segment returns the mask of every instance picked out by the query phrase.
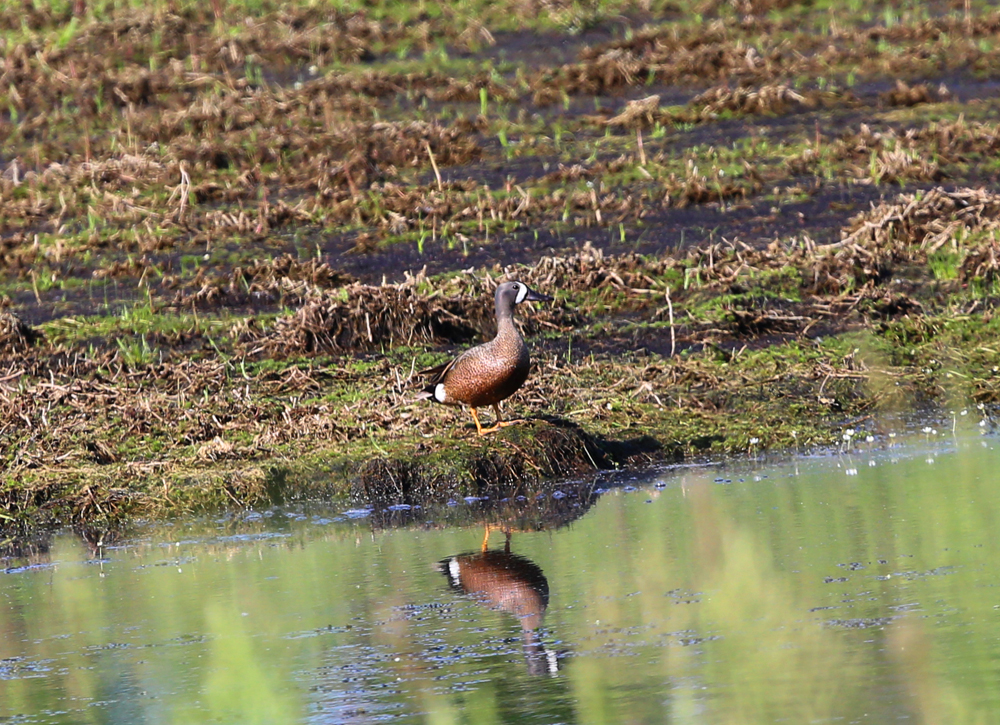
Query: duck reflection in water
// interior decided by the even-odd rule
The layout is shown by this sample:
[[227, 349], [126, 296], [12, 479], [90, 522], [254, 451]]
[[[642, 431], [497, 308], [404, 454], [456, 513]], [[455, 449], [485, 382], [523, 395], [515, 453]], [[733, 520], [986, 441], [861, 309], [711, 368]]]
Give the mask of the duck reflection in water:
[[447, 576], [452, 588], [471, 596], [488, 607], [510, 613], [519, 619], [522, 630], [523, 647], [530, 675], [555, 674], [558, 670], [557, 654], [544, 646], [539, 634], [549, 597], [548, 582], [541, 569], [533, 561], [510, 552], [510, 533], [506, 531], [506, 541], [503, 551], [488, 549], [489, 527], [480, 552], [460, 554], [441, 561], [438, 566], [440, 571]]

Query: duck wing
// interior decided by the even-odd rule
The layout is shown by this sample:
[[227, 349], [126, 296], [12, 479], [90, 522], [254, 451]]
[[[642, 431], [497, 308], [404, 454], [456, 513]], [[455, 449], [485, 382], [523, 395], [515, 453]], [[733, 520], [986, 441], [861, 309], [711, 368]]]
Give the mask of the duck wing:
[[436, 400], [435, 393], [437, 387], [443, 380], [459, 359], [461, 359], [462, 354], [440, 365], [420, 371], [416, 374], [420, 376], [430, 377], [430, 379], [423, 387], [420, 393], [417, 394], [416, 400], [431, 399]]
[[481, 349], [487, 345], [481, 345], [465, 351], [443, 364], [420, 371], [416, 374], [431, 377], [423, 388], [422, 392], [418, 394], [417, 399], [433, 398], [438, 385], [444, 383], [447, 376], [457, 367], [461, 367], [464, 362], [481, 354]]
[[444, 363], [434, 367], [419, 371], [417, 375], [431, 378], [428, 384], [431, 388], [444, 380], [444, 378], [461, 356], [458, 356]]

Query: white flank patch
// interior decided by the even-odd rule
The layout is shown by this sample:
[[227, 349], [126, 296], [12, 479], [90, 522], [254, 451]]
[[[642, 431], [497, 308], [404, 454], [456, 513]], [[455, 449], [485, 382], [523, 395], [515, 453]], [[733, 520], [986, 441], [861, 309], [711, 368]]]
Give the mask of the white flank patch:
[[456, 587], [460, 586], [460, 565], [457, 558], [453, 558], [449, 560], [448, 565], [449, 574], [453, 583]]
[[528, 292], [528, 288], [524, 285], [522, 283], [519, 287], [518, 293], [516, 299], [516, 304], [522, 303]]
[[446, 398], [446, 394], [445, 387], [443, 383], [438, 383], [435, 388], [434, 393], [434, 397], [436, 401], [440, 403], [444, 403]]
[[554, 651], [546, 650], [545, 653], [548, 664], [548, 669], [550, 674], [558, 674], [558, 664], [557, 655]]

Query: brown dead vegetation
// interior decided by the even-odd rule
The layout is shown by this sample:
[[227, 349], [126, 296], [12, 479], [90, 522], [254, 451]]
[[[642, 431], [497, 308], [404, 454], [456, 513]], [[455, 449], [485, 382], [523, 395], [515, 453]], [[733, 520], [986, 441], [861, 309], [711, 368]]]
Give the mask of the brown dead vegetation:
[[968, 232], [997, 228], [997, 221], [1000, 216], [1000, 196], [983, 189], [959, 189], [952, 191], [936, 188], [924, 194], [902, 194], [895, 203], [882, 205], [855, 218], [845, 230], [844, 237], [839, 246], [856, 245], [872, 248], [911, 250], [915, 247], [926, 253], [932, 253], [961, 237], [957, 233], [960, 229]]
[[[0, 410], [9, 473], [46, 466], [80, 464], [89, 461], [107, 466], [120, 458], [105, 443], [120, 436], [134, 441], [141, 448], [132, 452], [129, 459], [138, 465], [155, 452], [141, 449], [142, 441], [166, 437], [179, 447], [193, 446], [202, 458], [218, 457], [222, 452], [246, 461], [268, 454], [272, 447], [288, 440], [287, 420], [295, 420], [294, 435], [329, 441], [345, 435], [321, 406], [274, 402], [260, 403], [267, 391], [306, 390], [329, 372], [293, 369], [275, 379], [268, 374], [242, 379], [243, 391], [236, 387], [233, 366], [216, 361], [129, 365], [113, 353], [95, 358], [48, 349], [24, 357], [0, 372]], [[239, 431], [247, 436], [243, 443], [220, 446], [212, 441]]]
[[[65, 47], [46, 47], [32, 40], [7, 48], [8, 66], [4, 82], [12, 84], [17, 102], [25, 109], [40, 111], [62, 96], [89, 100], [83, 107], [94, 111], [101, 100], [123, 107], [162, 103], [161, 97], [175, 95], [187, 83], [219, 83], [218, 77], [242, 79], [248, 64], [279, 71], [303, 63], [324, 66], [334, 62], [349, 63], [373, 59], [373, 45], [392, 42], [411, 34], [427, 49], [436, 41], [429, 26], [421, 33], [367, 19], [362, 13], [345, 13], [333, 8], [283, 9], [261, 22], [233, 25], [230, 32], [219, 37], [213, 33], [216, 19], [195, 6], [166, 13], [138, 10], [118, 14], [108, 21], [87, 23]], [[50, 83], [33, 83], [36, 70], [50, 68]], [[150, 57], [162, 58], [162, 70], [150, 71]], [[37, 18], [37, 24], [60, 23], [59, 18]], [[193, 61], [187, 68], [181, 60], [192, 57]]]
[[969, 123], [960, 117], [957, 121], [932, 123], [922, 127], [873, 129], [867, 124], [861, 124], [859, 131], [847, 131], [832, 140], [823, 140], [788, 160], [788, 165], [794, 174], [813, 173], [820, 169], [823, 163], [846, 164], [854, 177], [874, 183], [939, 180], [944, 177], [942, 165], [970, 163], [980, 155], [995, 151], [1000, 145], [1000, 125], [989, 123]]
[[[184, 279], [167, 256], [211, 244], [220, 237], [263, 241], [275, 232], [302, 227], [359, 226], [357, 252], [375, 250], [381, 242], [429, 225], [434, 235], [468, 234], [468, 226], [565, 224], [586, 228], [639, 223], [650, 211], [745, 200], [780, 181], [782, 173], [814, 173], [821, 167], [820, 149], [813, 149], [768, 174], [750, 166], [744, 179], [723, 179], [709, 169], [657, 178], [638, 190], [550, 188], [572, 178], [595, 179], [634, 167], [636, 155], [542, 174], [502, 195], [457, 173], [442, 181], [429, 179], [432, 165], [441, 169], [497, 160], [487, 119], [460, 115], [451, 121], [376, 121], [372, 99], [449, 102], [524, 100], [528, 94], [557, 89], [552, 99], [646, 81], [722, 83], [694, 97], [682, 112], [665, 114], [654, 95], [632, 103], [605, 123], [627, 128], [709, 121], [721, 115], [776, 115], [856, 103], [849, 92], [796, 89], [788, 78], [818, 63], [827, 67], [839, 57], [816, 42], [791, 43], [775, 38], [790, 29], [780, 24], [710, 22], [696, 31], [646, 27], [629, 39], [585, 48], [578, 64], [600, 80], [594, 88], [572, 82], [573, 68], [544, 69], [513, 84], [478, 70], [457, 78], [445, 74], [362, 72], [313, 77], [304, 66], [307, 62], [348, 61], [415, 31], [372, 21], [360, 13], [284, 10], [221, 39], [212, 36], [216, 18], [193, 9], [156, 16], [138, 11], [105, 23], [89, 23], [62, 49], [29, 41], [9, 47], [3, 76], [29, 150], [3, 161], [0, 196], [5, 215], [0, 235], [0, 259], [17, 279], [29, 279], [33, 272], [78, 273], [80, 257], [102, 248], [134, 255], [86, 270], [98, 279], [148, 281], [161, 275], [174, 304], [206, 307], [256, 299], [295, 303], [295, 290], [239, 291], [234, 268]], [[878, 132], [829, 142], [827, 158], [849, 162], [853, 178], [878, 184], [942, 180], [943, 166], [995, 147], [995, 127], [975, 140], [973, 123], [949, 139], [927, 135], [928, 128]], [[924, 27], [832, 31], [835, 51], [849, 54], [852, 43], [939, 41], [954, 29], [952, 20], [942, 19]], [[922, 86], [901, 84], [883, 102], [907, 104], [945, 98]], [[40, 248], [36, 234], [72, 235], [88, 228], [86, 243]], [[113, 122], [124, 127], [124, 134], [62, 134], [66, 126], [95, 128]], [[965, 34], [971, 39], [985, 37], [997, 21], [992, 15], [975, 18]], [[157, 66], [150, 69], [151, 35], [158, 35]], [[423, 39], [451, 37], [431, 23]], [[264, 69], [280, 81], [254, 77], [253, 69]], [[993, 63], [988, 52], [977, 50], [979, 63]], [[422, 171], [426, 177], [415, 184], [408, 170]]]
[[22, 353], [41, 339], [41, 334], [34, 330], [14, 314], [9, 312], [0, 312], [0, 353]]
[[[854, 28], [832, 24], [830, 38], [800, 31], [793, 25], [763, 22], [749, 15], [743, 23], [728, 23], [720, 19], [695, 32], [680, 32], [668, 26], [647, 29], [626, 40], [618, 40], [587, 48], [576, 63], [564, 65], [555, 72], [547, 69], [538, 73], [532, 81], [535, 104], [550, 103], [559, 99], [554, 87], [570, 93], [609, 93], [622, 86], [635, 86], [645, 82], [695, 86], [722, 81], [751, 85], [772, 84], [791, 77], [816, 77], [849, 70], [864, 75], [908, 76], [933, 70], [995, 67], [1000, 56], [995, 50], [979, 46], [978, 39], [991, 36], [1000, 25], [1000, 13], [992, 13], [965, 20], [947, 16], [921, 22], [883, 27]], [[900, 100], [912, 97], [912, 90], [894, 95]]]
[[[375, 502], [412, 503], [424, 494], [510, 495], [522, 482], [682, 451], [716, 450], [718, 416], [769, 419], [775, 399], [794, 398], [812, 417], [872, 405], [863, 360], [774, 362], [774, 370], [738, 369], [741, 350], [840, 332], [887, 325], [935, 311], [952, 292], [1000, 280], [996, 197], [964, 185], [995, 173], [983, 162], [1000, 148], [1000, 124], [918, 120], [948, 113], [950, 106], [908, 111], [911, 106], [969, 97], [968, 77], [996, 75], [998, 12], [920, 21], [842, 23], [835, 8], [822, 33], [782, 12], [791, 0], [707, 0], [700, 9], [711, 20], [638, 27], [625, 16], [568, 64], [569, 50], [536, 64], [476, 49], [495, 42], [488, 28], [445, 12], [406, 26], [362, 12], [272, 9], [250, 23], [230, 22], [195, 4], [176, 11], [115, 11], [107, 22], [87, 18], [56, 39], [69, 14], [0, 11], [0, 26], [12, 29], [0, 52], [0, 132], [7, 140], [0, 163], [0, 304], [40, 320], [63, 317], [42, 335], [12, 315], [0, 315], [0, 457], [10, 478], [34, 483], [0, 493], [0, 506], [11, 512], [68, 510], [83, 518], [172, 506], [184, 511], [189, 489], [174, 482], [224, 468], [214, 493], [232, 503], [267, 501], [272, 484], [259, 464], [349, 447], [361, 497]], [[536, 369], [518, 400], [550, 416], [491, 444], [475, 439], [459, 411], [411, 405], [412, 349], [444, 354], [491, 336], [496, 282], [513, 277], [559, 297], [560, 303], [523, 308], [518, 321], [531, 341]], [[828, 226], [841, 240], [819, 245], [803, 228], [787, 234], [788, 206], [823, 215], [835, 197], [843, 210]], [[588, 27], [578, 3], [523, 2], [524, 11]], [[173, 313], [164, 327], [114, 318], [138, 298], [144, 318]], [[906, 184], [909, 193], [856, 214], [858, 199], [879, 199], [887, 184]], [[455, 430], [463, 447], [460, 466], [441, 457], [441, 444]], [[657, 451], [638, 436], [647, 429], [668, 430], [671, 444]], [[614, 431], [619, 444], [572, 425], [569, 419]], [[403, 273], [424, 263], [452, 277]], [[798, 155], [790, 159], [772, 153], [788, 144]], [[931, 280], [931, 261], [951, 273]], [[948, 177], [960, 188], [931, 188]], [[635, 246], [651, 255], [612, 253]], [[954, 98], [938, 82], [958, 83]], [[530, 252], [518, 247], [534, 231]], [[687, 104], [662, 108], [663, 97]]]
[[[996, 275], [996, 242], [980, 233], [997, 229], [1000, 200], [984, 190], [937, 190], [921, 195], [903, 195], [852, 220], [839, 243], [820, 247], [808, 239], [777, 241], [761, 250], [734, 241], [692, 250], [684, 257], [609, 256], [590, 246], [575, 254], [435, 282], [418, 275], [401, 284], [337, 286], [337, 275], [324, 265], [287, 259], [249, 269], [252, 280], [300, 278], [307, 289], [300, 309], [263, 332], [251, 325], [235, 331], [246, 354], [273, 357], [382, 350], [392, 346], [467, 343], [490, 331], [492, 290], [501, 278], [518, 278], [537, 288], [581, 298], [575, 311], [561, 305], [541, 306], [520, 316], [527, 333], [535, 338], [546, 329], [566, 333], [579, 327], [596, 311], [613, 300], [618, 310], [647, 311], [651, 320], [671, 320], [679, 349], [767, 335], [802, 335], [813, 329], [837, 330], [864, 323], [866, 314], [882, 319], [918, 311], [922, 303], [886, 286], [887, 279], [965, 235], [968, 249], [966, 276]], [[12, 322], [18, 354], [0, 374], [0, 414], [13, 470], [76, 462], [114, 465], [123, 455], [99, 445], [110, 434], [138, 442], [166, 437], [191, 449], [196, 461], [254, 460], [297, 441], [351, 441], [377, 430], [397, 436], [414, 426], [430, 426], [427, 408], [417, 414], [399, 411], [409, 395], [405, 373], [383, 359], [365, 373], [335, 367], [303, 366], [249, 375], [236, 362], [171, 360], [145, 364], [130, 362], [113, 346], [98, 356], [38, 344], [27, 326]], [[365, 414], [340, 420], [337, 403], [305, 402], [298, 396], [330, 386], [373, 385], [376, 392], [360, 402]], [[669, 367], [669, 379], [621, 370], [639, 400], [655, 400], [702, 368], [695, 363]], [[745, 295], [715, 320], [682, 319], [681, 310], [700, 299], [719, 293]], [[591, 391], [581, 398], [562, 381], [558, 390], [544, 377], [527, 385], [524, 395], [541, 400], [588, 400], [600, 405], [600, 390], [582, 381]], [[753, 294], [768, 291], [768, 274], [781, 274], [802, 300], [779, 304]], [[717, 380], [705, 384], [706, 406], [724, 384]]]
[[960, 244], [970, 253], [962, 267], [963, 278], [992, 278], [996, 241], [994, 231], [1000, 227], [1000, 197], [981, 189], [958, 189], [954, 191], [936, 188], [926, 193], [900, 195], [895, 202], [882, 204], [853, 218], [843, 231], [841, 241], [828, 245], [817, 245], [808, 239], [793, 240], [789, 247], [775, 243], [762, 251], [738, 244], [718, 245], [694, 252], [689, 256], [688, 270], [696, 270], [699, 278], [714, 284], [732, 285], [745, 270], [776, 270], [790, 265], [798, 270], [802, 291], [817, 298], [815, 302], [821, 309], [831, 306], [830, 296], [852, 295], [849, 306], [853, 308], [861, 298], [885, 300], [888, 293], [873, 286], [886, 282], [893, 274], [927, 262], [928, 257], [948, 245], [957, 251]]
[[[274, 357], [307, 353], [380, 350], [388, 347], [468, 342], [488, 335], [493, 325], [492, 296], [497, 282], [489, 274], [482, 277], [466, 276], [453, 279], [452, 283], [428, 293], [423, 275], [417, 275], [400, 284], [386, 284], [379, 286], [351, 284], [333, 293], [323, 292], [308, 297], [294, 315], [279, 319], [272, 329], [258, 337], [251, 336], [243, 341], [249, 354]], [[564, 308], [543, 308], [521, 317], [520, 324], [527, 335], [534, 335], [541, 329], [568, 329], [579, 318]]]
[[311, 290], [335, 289], [354, 282], [352, 276], [331, 268], [329, 263], [314, 259], [300, 261], [287, 253], [271, 260], [256, 260], [246, 267], [238, 266], [224, 279], [206, 280], [202, 274], [181, 283], [175, 277], [164, 277], [161, 281], [161, 286], [167, 289], [178, 289], [169, 306], [178, 309], [203, 308], [223, 305], [260, 304], [268, 302], [286, 305], [301, 304]]
[[[536, 265], [499, 268], [481, 276], [467, 274], [436, 287], [417, 275], [398, 285], [371, 286], [355, 284], [309, 297], [294, 315], [280, 319], [270, 331], [242, 338], [249, 355], [270, 355], [375, 350], [399, 345], [465, 343], [490, 335], [492, 312], [489, 301], [499, 279], [519, 279], [539, 289], [592, 293], [629, 299], [634, 310], [656, 305], [658, 317], [666, 311], [662, 300], [671, 291], [665, 282], [671, 275], [686, 282], [673, 290], [674, 302], [712, 290], [746, 290], [747, 280], [763, 273], [795, 268], [800, 292], [807, 295], [803, 302], [785, 310], [734, 310], [732, 335], [760, 335], [766, 332], [804, 332], [821, 322], [841, 328], [860, 322], [864, 316], [850, 316], [850, 311], [870, 309], [902, 313], [920, 307], [918, 302], [892, 298], [892, 292], [876, 288], [898, 270], [920, 264], [962, 232], [967, 235], [997, 228], [1000, 201], [987, 191], [968, 189], [949, 191], [938, 188], [924, 195], [901, 195], [896, 202], [881, 205], [854, 218], [844, 230], [840, 243], [819, 246], [807, 238], [775, 242], [762, 250], [738, 242], [724, 242], [693, 250], [684, 257], [648, 258], [632, 255], [610, 257], [590, 246], [568, 257], [544, 257]], [[566, 308], [544, 306], [522, 317], [521, 323], [529, 336], [548, 329], [567, 331], [584, 319]], [[963, 269], [963, 276], [992, 279], [995, 274], [996, 241], [975, 243]], [[714, 338], [696, 325], [684, 327], [683, 343], [687, 345]], [[698, 279], [698, 286], [685, 292], [688, 281]]]
[[689, 102], [689, 106], [700, 108], [697, 115], [702, 119], [711, 119], [724, 112], [730, 112], [736, 114], [773, 114], [784, 113], [795, 107], [812, 107], [816, 105], [815, 100], [808, 97], [783, 84], [771, 84], [755, 88], [742, 87], [734, 89], [726, 87], [711, 89], [695, 97]]
[[780, 10], [799, 5], [807, 5], [811, 4], [811, 0], [728, 0], [728, 4], [741, 14], [745, 16], [760, 15], [765, 15], [776, 10]]
[[883, 205], [854, 219], [839, 246], [853, 255], [856, 263], [867, 277], [873, 278], [883, 275], [894, 263], [926, 261], [927, 257], [943, 249], [965, 254], [959, 268], [960, 279], [964, 282], [975, 280], [988, 283], [997, 279], [997, 231], [1000, 227], [1000, 196], [982, 189], [960, 189], [950, 192], [938, 188], [924, 195], [902, 195], [895, 204]]
[[660, 108], [660, 95], [654, 95], [628, 102], [621, 112], [611, 117], [599, 116], [592, 119], [601, 125], [628, 128], [651, 128], [657, 125], [668, 127], [677, 124], [703, 123], [715, 120], [721, 116], [781, 115], [820, 108], [848, 108], [861, 105], [851, 92], [808, 90], [798, 91], [783, 83], [756, 85], [742, 85], [734, 88], [727, 85], [711, 88], [693, 97], [682, 110], [668, 110]]
[[927, 84], [916, 84], [911, 86], [901, 79], [897, 79], [895, 87], [881, 95], [881, 100], [891, 106], [912, 106], [924, 103], [934, 103], [949, 100], [951, 95], [946, 86], [942, 84], [936, 89], [932, 90]]

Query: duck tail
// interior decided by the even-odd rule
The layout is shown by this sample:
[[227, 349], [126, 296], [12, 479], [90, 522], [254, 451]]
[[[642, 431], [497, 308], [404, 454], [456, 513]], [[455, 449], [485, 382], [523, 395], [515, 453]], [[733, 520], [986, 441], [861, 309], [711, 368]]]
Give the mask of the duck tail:
[[435, 393], [435, 386], [428, 386], [416, 395], [414, 399], [414, 402], [425, 400], [429, 399], [436, 402]]

